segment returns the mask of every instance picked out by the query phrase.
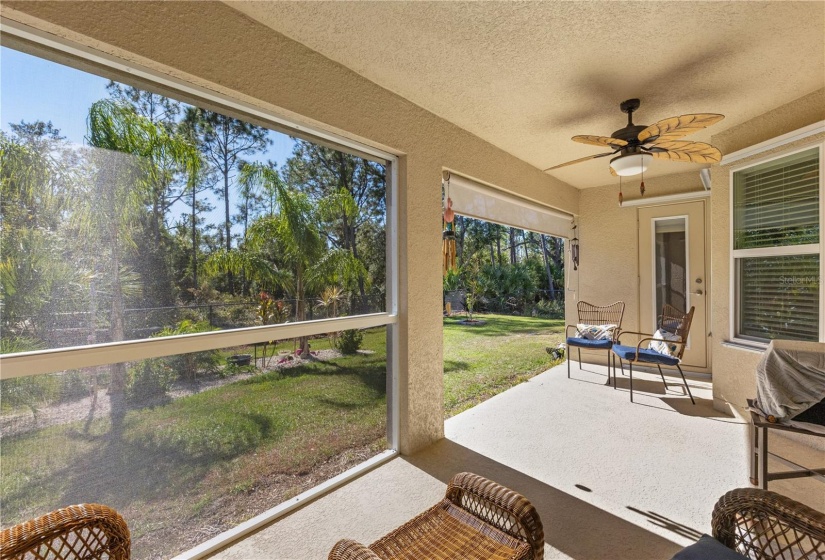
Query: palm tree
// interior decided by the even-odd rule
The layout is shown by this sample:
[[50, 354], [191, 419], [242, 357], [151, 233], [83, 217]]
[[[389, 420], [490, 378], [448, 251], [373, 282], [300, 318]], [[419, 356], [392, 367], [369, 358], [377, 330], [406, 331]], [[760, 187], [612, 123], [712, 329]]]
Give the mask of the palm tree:
[[[348, 250], [332, 248], [327, 244], [319, 226], [321, 222], [318, 208], [311, 203], [307, 195], [285, 186], [273, 167], [259, 164], [249, 164], [241, 170], [240, 184], [256, 185], [274, 194], [277, 202], [277, 214], [261, 216], [251, 224], [243, 244], [237, 249], [219, 251], [211, 256], [206, 265], [212, 273], [227, 272], [234, 274], [246, 273], [249, 278], [257, 281], [264, 288], [279, 287], [296, 300], [295, 309], [295, 321], [306, 321], [306, 298], [308, 294], [316, 294], [325, 287], [337, 283], [350, 283], [366, 273], [364, 266]], [[305, 356], [309, 352], [308, 338], [301, 338], [301, 353]], [[280, 269], [275, 263], [283, 264]]]
[[[167, 167], [170, 161], [175, 162], [193, 179], [200, 166], [200, 157], [195, 146], [179, 135], [173, 135], [165, 128], [136, 113], [133, 108], [106, 99], [92, 104], [88, 118], [89, 144], [96, 149], [89, 155], [93, 164], [92, 178], [85, 193], [80, 199], [73, 217], [74, 225], [95, 254], [104, 254], [110, 282], [111, 312], [110, 334], [112, 341], [124, 340], [124, 311], [123, 260], [126, 255], [137, 250], [135, 238], [146, 210], [145, 205], [159, 181], [164, 181]], [[111, 392], [121, 392], [125, 385], [125, 368], [123, 364], [114, 364], [112, 368]]]

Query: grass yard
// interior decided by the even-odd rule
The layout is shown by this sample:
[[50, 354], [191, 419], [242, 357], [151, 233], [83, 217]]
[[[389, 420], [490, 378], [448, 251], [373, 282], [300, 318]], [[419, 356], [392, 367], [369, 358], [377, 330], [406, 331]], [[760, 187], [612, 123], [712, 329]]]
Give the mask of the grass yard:
[[[0, 479], [4, 527], [72, 503], [99, 502], [112, 506], [125, 516], [133, 537], [133, 558], [166, 558], [191, 547], [339, 473], [386, 448], [386, 332], [384, 328], [366, 331], [360, 354], [302, 363], [285, 369], [264, 372], [176, 398], [141, 404], [112, 399], [109, 407], [80, 420], [77, 414], [23, 433], [10, 430], [3, 434]], [[479, 315], [485, 326], [459, 326], [459, 318], [444, 318], [444, 372], [446, 416], [452, 416], [554, 365], [544, 349], [561, 341], [563, 321], [498, 315]], [[328, 339], [314, 339], [311, 347], [321, 355], [331, 349]], [[269, 348], [268, 353], [292, 351], [291, 341]], [[222, 355], [245, 352], [252, 353], [250, 347], [223, 350]], [[17, 411], [4, 410], [4, 418], [13, 420]]]
[[476, 405], [505, 390], [526, 380], [556, 364], [545, 351], [546, 346], [557, 345], [563, 340], [564, 320], [514, 316], [474, 314], [474, 318], [484, 320], [486, 324], [478, 326], [466, 326], [458, 323], [465, 317], [444, 317], [444, 361], [445, 413], [448, 418]]
[[[4, 527], [66, 505], [82, 502], [99, 502], [112, 506], [125, 516], [133, 537], [133, 558], [168, 558], [286, 500], [386, 448], [386, 334], [384, 328], [366, 331], [361, 353], [264, 373], [152, 407], [125, 407], [90, 422], [75, 421], [3, 438], [1, 487]], [[324, 349], [329, 343], [313, 339], [313, 348]]]

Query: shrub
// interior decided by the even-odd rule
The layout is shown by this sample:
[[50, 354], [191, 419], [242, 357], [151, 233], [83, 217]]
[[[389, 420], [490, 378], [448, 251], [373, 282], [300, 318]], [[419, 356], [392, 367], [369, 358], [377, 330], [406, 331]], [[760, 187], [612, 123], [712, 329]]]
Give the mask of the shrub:
[[126, 391], [126, 398], [130, 401], [139, 401], [149, 397], [164, 395], [170, 389], [176, 373], [167, 360], [162, 358], [154, 358], [144, 360], [129, 369]]
[[363, 333], [356, 329], [342, 331], [337, 342], [337, 347], [341, 352], [342, 354], [349, 355], [355, 354], [360, 348], [363, 341]]
[[[195, 379], [198, 374], [207, 373], [214, 373], [218, 371], [221, 360], [221, 353], [217, 350], [197, 352], [168, 357], [163, 359], [179, 378]], [[185, 320], [172, 327], [167, 327], [157, 334], [158, 337], [211, 331], [216, 330], [205, 321], [196, 322]]]
[[536, 317], [553, 318], [564, 318], [565, 310], [563, 300], [541, 300], [533, 306], [532, 315]]

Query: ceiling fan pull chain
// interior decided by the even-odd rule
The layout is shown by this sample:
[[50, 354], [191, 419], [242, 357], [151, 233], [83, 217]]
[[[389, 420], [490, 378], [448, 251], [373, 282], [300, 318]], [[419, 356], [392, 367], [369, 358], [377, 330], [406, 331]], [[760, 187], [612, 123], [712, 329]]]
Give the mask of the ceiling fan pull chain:
[[641, 179], [640, 190], [641, 196], [644, 196], [645, 192], [644, 173], [644, 166], [642, 166]]
[[619, 176], [619, 191], [618, 196], [619, 206], [622, 206], [623, 202], [622, 185], [622, 178], [623, 177]]

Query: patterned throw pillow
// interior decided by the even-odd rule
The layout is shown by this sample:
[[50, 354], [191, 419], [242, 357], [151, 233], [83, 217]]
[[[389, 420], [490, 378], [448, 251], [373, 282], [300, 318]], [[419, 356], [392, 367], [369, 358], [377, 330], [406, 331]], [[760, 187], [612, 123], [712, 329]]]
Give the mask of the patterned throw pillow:
[[651, 340], [648, 347], [651, 350], [661, 354], [674, 357], [679, 346], [675, 344], [670, 344], [666, 341], [681, 341], [680, 337], [665, 330], [659, 329], [654, 333], [653, 338], [656, 340]]
[[613, 324], [591, 325], [587, 324], [577, 324], [578, 337], [579, 337], [591, 340], [612, 340], [614, 332], [618, 325]]

